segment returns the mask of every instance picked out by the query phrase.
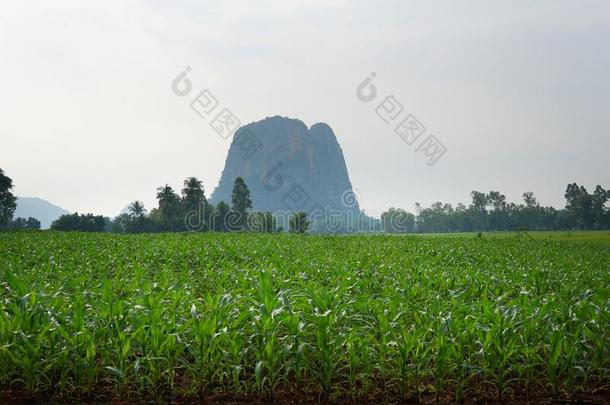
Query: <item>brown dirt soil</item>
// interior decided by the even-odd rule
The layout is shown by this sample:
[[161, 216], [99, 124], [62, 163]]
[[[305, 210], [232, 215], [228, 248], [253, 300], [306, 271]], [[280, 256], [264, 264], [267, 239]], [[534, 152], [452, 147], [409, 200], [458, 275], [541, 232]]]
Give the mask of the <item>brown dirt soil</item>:
[[[273, 397], [263, 397], [255, 395], [235, 396], [231, 393], [221, 392], [215, 394], [198, 397], [180, 397], [161, 396], [154, 398], [141, 398], [133, 395], [123, 399], [116, 397], [108, 390], [104, 390], [85, 396], [77, 395], [69, 397], [55, 397], [41, 393], [33, 396], [20, 389], [5, 388], [0, 390], [0, 404], [51, 404], [86, 403], [140, 404], [148, 403], [191, 404], [219, 404], [228, 405], [247, 404], [251, 405], [276, 404], [286, 405], [297, 404], [338, 404], [345, 405], [368, 404], [432, 404], [436, 403], [447, 404], [455, 403], [452, 393], [445, 393], [437, 399], [435, 394], [427, 393], [420, 395], [419, 403], [415, 398], [400, 399], [395, 397], [389, 397], [380, 392], [371, 393], [371, 396], [357, 399], [340, 399], [326, 398], [322, 394], [281, 391], [277, 392]], [[529, 398], [518, 394], [512, 397], [499, 400], [489, 393], [479, 393], [467, 396], [461, 404], [517, 404], [521, 405], [538, 404], [610, 404], [610, 389], [605, 389], [600, 391], [581, 393], [573, 398], [559, 398], [555, 399], [544, 393], [530, 394]]]

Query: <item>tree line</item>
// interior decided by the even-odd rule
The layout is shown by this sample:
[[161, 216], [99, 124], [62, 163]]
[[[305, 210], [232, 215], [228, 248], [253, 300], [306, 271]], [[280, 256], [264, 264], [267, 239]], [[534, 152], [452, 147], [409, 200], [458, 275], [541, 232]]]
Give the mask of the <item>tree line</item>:
[[[221, 201], [215, 206], [208, 201], [205, 195], [202, 182], [195, 177], [189, 177], [184, 182], [180, 194], [167, 184], [158, 188], [156, 195], [158, 206], [148, 211], [140, 200], [134, 201], [128, 205], [127, 210], [119, 215], [113, 221], [100, 217], [86, 218], [82, 215], [76, 218], [76, 214], [72, 214], [73, 219], [79, 219], [84, 229], [78, 230], [91, 230], [88, 219], [97, 219], [96, 230], [101, 232], [105, 230], [118, 233], [180, 232], [191, 231], [205, 231], [228, 232], [234, 231], [279, 232], [284, 231], [283, 227], [278, 226], [276, 218], [271, 212], [252, 211], [252, 201], [250, 197], [250, 192], [243, 178], [236, 177], [232, 191], [231, 204]], [[304, 233], [308, 228], [310, 223], [305, 212], [296, 212], [291, 215], [288, 224], [288, 231], [296, 233]], [[62, 230], [74, 230], [65, 227], [64, 215], [52, 224], [51, 229]]]
[[[392, 208], [382, 213], [379, 219], [363, 216], [354, 220], [356, 226], [340, 226], [338, 232], [438, 233], [445, 232], [544, 230], [595, 230], [610, 229], [610, 210], [607, 206], [610, 196], [610, 191], [599, 185], [590, 194], [585, 187], [573, 183], [567, 185], [565, 193], [566, 204], [564, 209], [541, 206], [532, 192], [523, 192], [523, 202], [518, 204], [506, 201], [506, 196], [498, 191], [483, 192], [472, 191], [469, 206], [459, 202], [455, 207], [447, 203], [437, 202], [426, 208], [417, 203], [414, 214], [400, 208]], [[319, 225], [328, 219], [315, 217], [309, 218], [305, 212], [293, 212], [282, 225], [278, 224], [277, 216], [270, 212], [253, 211], [249, 188], [241, 176], [235, 179], [231, 197], [231, 205], [223, 201], [214, 206], [206, 198], [202, 182], [194, 176], [185, 180], [179, 194], [167, 184], [157, 189], [156, 198], [159, 205], [148, 212], [142, 202], [136, 200], [129, 204], [126, 211], [112, 220], [100, 215], [74, 213], [62, 216], [52, 223], [51, 229], [63, 231], [106, 232], [128, 233], [204, 231], [228, 232], [232, 231], [283, 232], [285, 226], [289, 232], [304, 233], [315, 223]], [[0, 229], [40, 229], [40, 222], [35, 218], [11, 218], [16, 206], [16, 198], [11, 192], [13, 184], [0, 168]], [[314, 225], [314, 231], [330, 229]]]
[[[231, 206], [222, 200], [215, 206], [207, 201], [202, 182], [195, 177], [189, 177], [184, 182], [180, 194], [167, 184], [157, 189], [158, 206], [148, 212], [143, 203], [137, 200], [129, 204], [126, 211], [113, 219], [99, 215], [77, 213], [62, 215], [51, 224], [51, 229], [61, 231], [102, 232], [131, 233], [158, 232], [208, 231], [227, 232], [231, 231], [284, 232], [283, 226], [278, 226], [276, 217], [270, 212], [252, 211], [252, 202], [249, 189], [242, 177], [236, 177], [232, 191]], [[12, 218], [16, 205], [16, 198], [11, 191], [13, 187], [12, 181], [0, 168], [0, 229], [40, 229], [40, 221], [35, 218]], [[303, 233], [308, 230], [310, 223], [305, 212], [295, 212], [287, 219], [288, 232]]]
[[532, 192], [523, 192], [523, 203], [519, 204], [506, 202], [506, 196], [497, 191], [491, 191], [487, 193], [472, 191], [471, 196], [471, 202], [468, 207], [461, 203], [454, 207], [450, 204], [444, 204], [438, 201], [427, 208], [423, 208], [417, 203], [413, 227], [419, 232], [425, 233], [442, 232], [501, 231], [530, 230], [595, 230], [610, 229], [610, 211], [606, 206], [610, 196], [610, 190], [606, 190], [598, 185], [593, 193], [589, 193], [585, 187], [573, 183], [567, 185], [565, 193], [566, 205], [564, 209], [541, 206]]
[[167, 184], [157, 189], [156, 197], [158, 202], [158, 207], [154, 208], [148, 212], [143, 203], [137, 200], [129, 204], [127, 211], [116, 217], [112, 224], [111, 231], [121, 233], [164, 232], [202, 231], [214, 231], [223, 232], [248, 230], [262, 232], [273, 232], [278, 230], [275, 219], [270, 212], [251, 212], [252, 204], [249, 190], [243, 178], [239, 177], [235, 179], [232, 195], [231, 206], [222, 200], [215, 206], [208, 201], [205, 195], [202, 182], [197, 177], [189, 177], [184, 182], [180, 194]]

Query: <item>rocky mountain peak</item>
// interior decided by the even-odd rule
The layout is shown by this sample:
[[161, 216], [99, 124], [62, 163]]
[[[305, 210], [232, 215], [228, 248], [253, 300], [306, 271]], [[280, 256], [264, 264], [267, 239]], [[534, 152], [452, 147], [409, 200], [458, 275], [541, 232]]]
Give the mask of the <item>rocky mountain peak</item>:
[[331, 127], [325, 123], [317, 123], [308, 128], [301, 120], [275, 116], [245, 125], [237, 131], [231, 144], [219, 184], [210, 198], [211, 202], [216, 204], [222, 200], [230, 204], [233, 182], [237, 176], [243, 177], [250, 190], [254, 209], [268, 211], [303, 211], [307, 212], [322, 211], [328, 208], [345, 212], [360, 213], [358, 204], [355, 200], [342, 150]]

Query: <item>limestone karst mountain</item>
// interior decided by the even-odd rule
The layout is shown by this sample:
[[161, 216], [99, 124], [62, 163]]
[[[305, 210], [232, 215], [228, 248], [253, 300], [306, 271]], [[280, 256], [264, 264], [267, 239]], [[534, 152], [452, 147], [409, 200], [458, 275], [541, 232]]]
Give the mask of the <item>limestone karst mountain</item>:
[[304, 211], [309, 213], [331, 209], [347, 213], [359, 214], [360, 210], [352, 188], [342, 150], [332, 129], [327, 124], [317, 123], [308, 128], [301, 120], [275, 116], [243, 126], [237, 131], [231, 144], [219, 184], [209, 200], [215, 204], [223, 200], [230, 204], [233, 184], [236, 177], [242, 176], [250, 189], [254, 210], [276, 211]]

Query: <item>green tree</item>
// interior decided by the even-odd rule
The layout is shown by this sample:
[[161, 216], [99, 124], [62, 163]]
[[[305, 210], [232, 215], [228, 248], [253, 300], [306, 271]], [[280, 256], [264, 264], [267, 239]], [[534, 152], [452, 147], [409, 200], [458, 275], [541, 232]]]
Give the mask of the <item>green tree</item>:
[[[459, 231], [466, 232], [477, 231], [514, 230], [523, 228], [544, 230], [563, 229], [567, 228], [567, 210], [559, 211], [551, 207], [541, 207], [537, 202], [532, 192], [528, 192], [523, 195], [525, 204], [518, 205], [514, 203], [507, 203], [505, 196], [498, 191], [492, 191], [486, 195], [476, 191], [472, 193], [473, 201], [469, 208], [460, 202], [454, 209], [451, 205], [437, 202], [428, 208], [423, 208], [416, 202], [416, 223], [417, 231], [422, 233], [433, 232], [452, 232]], [[576, 190], [580, 195], [580, 187], [576, 186]], [[488, 211], [488, 206], [493, 208]]]
[[489, 228], [495, 231], [503, 230], [507, 228], [505, 227], [506, 211], [506, 196], [498, 191], [490, 191], [487, 195], [487, 201], [489, 205], [494, 208], [489, 215]]
[[296, 212], [290, 217], [289, 224], [289, 231], [292, 233], [296, 233], [303, 234], [308, 230], [310, 223], [307, 219], [307, 214], [304, 212]]
[[415, 216], [412, 214], [402, 209], [390, 208], [389, 210], [381, 214], [381, 219], [382, 231], [390, 233], [404, 233], [413, 232], [415, 227]]
[[103, 216], [100, 215], [96, 216], [90, 213], [88, 214], [81, 214], [75, 213], [73, 214], [69, 214], [63, 215], [54, 221], [51, 225], [51, 230], [66, 231], [97, 232], [104, 232], [106, 227], [106, 222]]
[[195, 177], [188, 177], [184, 182], [184, 187], [182, 190], [182, 200], [185, 210], [195, 210], [199, 209], [199, 205], [205, 198], [202, 182]]
[[6, 226], [8, 222], [12, 219], [13, 214], [16, 208], [16, 198], [11, 191], [13, 187], [12, 181], [9, 177], [5, 175], [2, 169], [0, 169], [0, 227]]
[[25, 227], [26, 229], [35, 230], [39, 230], [41, 227], [41, 222], [36, 218], [32, 217], [28, 217], [27, 221], [26, 219]]
[[524, 192], [523, 194], [523, 198], [527, 208], [531, 208], [536, 207], [540, 204], [538, 204], [533, 192]]
[[26, 219], [21, 217], [19, 217], [17, 218], [11, 222], [9, 222], [9, 228], [14, 229], [26, 229]]
[[112, 220], [111, 232], [116, 233], [128, 233], [129, 231], [130, 225], [133, 221], [133, 216], [129, 213], [123, 213], [115, 217], [113, 221]]
[[184, 219], [181, 201], [180, 197], [178, 196], [170, 186], [166, 184], [166, 185], [157, 189], [157, 197], [161, 219], [161, 229], [165, 231], [179, 231], [184, 229]]
[[141, 218], [145, 215], [146, 211], [146, 210], [143, 203], [137, 200], [129, 204], [128, 209], [129, 213], [135, 217], [136, 218]]
[[589, 194], [584, 186], [578, 186], [575, 182], [567, 186], [566, 191], [564, 195], [566, 199], [566, 206], [572, 227], [583, 229], [591, 229], [595, 221], [594, 210], [593, 212], [594, 196]]
[[594, 220], [594, 227], [597, 229], [602, 229], [607, 227], [609, 225], [606, 223], [607, 213], [606, 205], [610, 197], [610, 191], [606, 190], [599, 185], [597, 185], [592, 197], [592, 208]]
[[518, 209], [519, 218], [518, 225], [519, 228], [524, 228], [530, 230], [541, 229], [541, 208], [536, 199], [533, 192], [525, 192], [521, 195], [526, 206], [519, 206]]
[[222, 232], [228, 231], [227, 225], [226, 221], [228, 220], [228, 216], [230, 212], [230, 208], [228, 204], [224, 201], [220, 201], [217, 205], [214, 211], [213, 218], [213, 224], [214, 224], [213, 228], [215, 231]]
[[145, 232], [147, 229], [147, 223], [146, 210], [144, 204], [138, 200], [137, 200], [129, 204], [127, 217], [121, 217], [120, 220], [121, 222], [119, 226], [124, 232], [133, 233]]
[[269, 232], [267, 233], [275, 232], [276, 228], [276, 220], [273, 216], [271, 212], [266, 212], [259, 211], [248, 214], [248, 230], [255, 232]]
[[472, 191], [471, 193], [472, 201], [471, 205], [471, 209], [474, 214], [475, 219], [474, 224], [475, 230], [487, 230], [487, 212], [486, 208], [488, 204], [488, 198], [486, 194], [478, 191]]
[[193, 215], [196, 219], [197, 225], [194, 225], [191, 220], [186, 227], [190, 228], [194, 226], [199, 230], [209, 230], [213, 228], [213, 226], [211, 218], [213, 214], [213, 209], [206, 199], [202, 182], [195, 177], [189, 177], [184, 182], [184, 187], [182, 190], [182, 204], [184, 212], [189, 218], [193, 219]]
[[232, 193], [232, 204], [231, 208], [232, 214], [236, 216], [236, 217], [232, 224], [239, 230], [246, 230], [248, 210], [252, 208], [252, 202], [250, 198], [250, 192], [243, 178], [241, 177], [236, 177]]
[[27, 222], [26, 218], [18, 217], [13, 220], [9, 221], [7, 225], [6, 224], [7, 229], [16, 230], [22, 230], [27, 229], [26, 226]]
[[488, 203], [488, 197], [483, 193], [475, 190], [471, 192], [472, 201], [472, 205], [477, 211], [482, 213], [486, 212], [486, 208]]
[[150, 210], [150, 211], [147, 217], [150, 232], [159, 232], [164, 230], [164, 220], [159, 208], [154, 208]]

